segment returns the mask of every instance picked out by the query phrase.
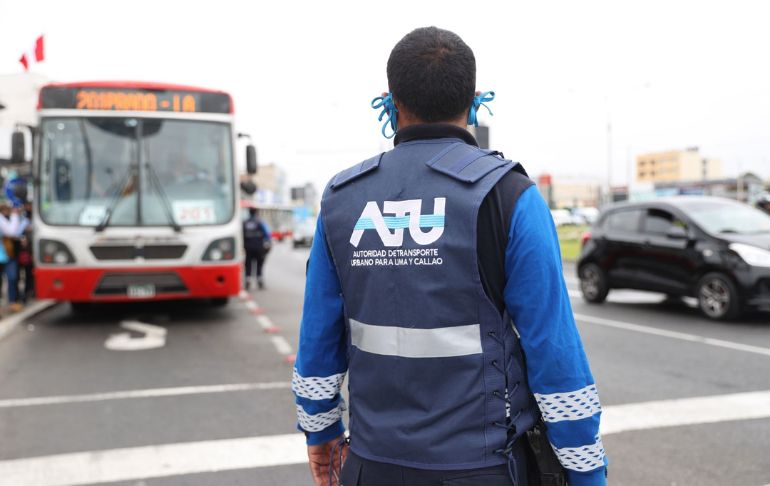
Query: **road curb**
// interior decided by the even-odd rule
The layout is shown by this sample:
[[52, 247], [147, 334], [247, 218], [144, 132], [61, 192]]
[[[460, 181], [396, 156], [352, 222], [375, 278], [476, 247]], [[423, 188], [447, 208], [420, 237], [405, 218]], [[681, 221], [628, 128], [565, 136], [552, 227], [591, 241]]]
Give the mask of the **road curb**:
[[0, 319], [0, 340], [9, 335], [16, 327], [27, 319], [51, 307], [57, 303], [55, 300], [41, 300], [31, 303], [19, 312]]

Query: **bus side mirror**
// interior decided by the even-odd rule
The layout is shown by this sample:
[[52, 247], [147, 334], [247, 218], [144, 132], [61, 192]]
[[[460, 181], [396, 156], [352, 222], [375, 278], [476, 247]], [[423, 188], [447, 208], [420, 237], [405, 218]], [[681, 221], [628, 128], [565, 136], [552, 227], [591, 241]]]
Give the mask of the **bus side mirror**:
[[12, 164], [23, 164], [25, 161], [26, 148], [26, 144], [25, 140], [24, 133], [20, 131], [13, 131], [11, 138], [11, 160], [10, 158]]
[[256, 150], [253, 144], [249, 144], [246, 148], [246, 165], [247, 173], [252, 175], [257, 173], [258, 166], [257, 165], [257, 159]]
[[252, 195], [256, 192], [257, 188], [256, 184], [254, 182], [250, 181], [241, 181], [240, 185], [241, 189], [244, 193], [248, 195]]

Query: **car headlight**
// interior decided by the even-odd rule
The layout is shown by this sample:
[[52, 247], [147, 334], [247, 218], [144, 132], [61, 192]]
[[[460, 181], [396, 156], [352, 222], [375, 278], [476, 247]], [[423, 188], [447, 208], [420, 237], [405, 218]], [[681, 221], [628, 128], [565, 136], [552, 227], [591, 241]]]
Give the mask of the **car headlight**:
[[728, 247], [748, 264], [752, 266], [763, 267], [770, 267], [770, 251], [765, 250], [754, 246], [740, 243], [732, 243]]
[[72, 254], [66, 245], [60, 241], [47, 239], [41, 239], [39, 242], [39, 252], [41, 262], [47, 264], [55, 264], [62, 265], [75, 263], [75, 260]]
[[230, 237], [215, 240], [209, 245], [203, 255], [203, 261], [221, 261], [234, 259], [235, 255], [235, 238]]

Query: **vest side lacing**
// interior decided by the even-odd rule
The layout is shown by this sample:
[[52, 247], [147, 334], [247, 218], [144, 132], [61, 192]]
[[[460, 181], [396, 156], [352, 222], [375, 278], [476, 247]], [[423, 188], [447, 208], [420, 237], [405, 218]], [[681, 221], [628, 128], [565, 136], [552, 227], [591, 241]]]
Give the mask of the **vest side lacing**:
[[[504, 456], [507, 460], [508, 472], [514, 486], [518, 486], [518, 467], [513, 452], [513, 447], [517, 439], [516, 426], [512, 424], [523, 414], [523, 409], [518, 411], [513, 417], [510, 416], [511, 408], [511, 397], [519, 390], [520, 382], [518, 381], [513, 385], [512, 389], [508, 390], [507, 375], [504, 367], [500, 366], [496, 359], [490, 363], [494, 368], [506, 377], [506, 389], [503, 395], [497, 389], [492, 392], [493, 396], [500, 399], [505, 402], [506, 410], [506, 423], [492, 422], [493, 426], [505, 429], [508, 433], [508, 441], [503, 448], [497, 449], [493, 452]], [[493, 331], [488, 331], [488, 336], [495, 340], [505, 349], [505, 342]]]
[[[342, 486], [340, 482], [340, 477], [343, 464], [343, 452], [345, 447], [350, 445], [350, 437], [342, 437], [332, 448], [330, 452], [329, 471], [329, 486], [333, 486], [335, 479], [338, 485]], [[339, 468], [335, 469], [334, 464], [334, 459], [336, 454], [338, 454], [339, 460]]]

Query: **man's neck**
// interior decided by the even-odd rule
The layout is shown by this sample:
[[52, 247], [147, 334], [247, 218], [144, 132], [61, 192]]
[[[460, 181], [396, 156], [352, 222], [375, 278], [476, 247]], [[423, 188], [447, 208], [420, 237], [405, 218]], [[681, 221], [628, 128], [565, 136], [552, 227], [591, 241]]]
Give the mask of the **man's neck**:
[[406, 128], [410, 126], [428, 124], [448, 124], [456, 126], [463, 129], [467, 129], [467, 122], [462, 116], [455, 119], [436, 122], [427, 122], [416, 117], [414, 117], [408, 114], [404, 114], [403, 117], [399, 112], [398, 123], [398, 129]]

